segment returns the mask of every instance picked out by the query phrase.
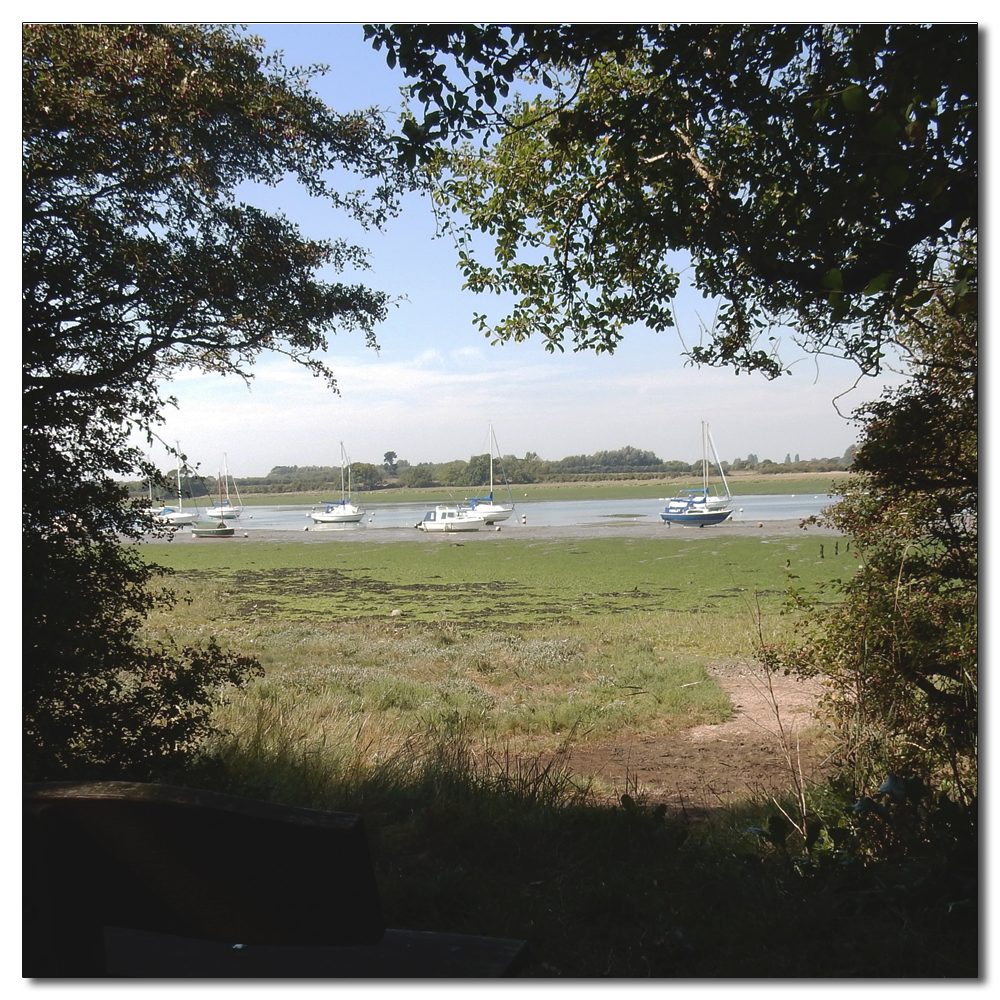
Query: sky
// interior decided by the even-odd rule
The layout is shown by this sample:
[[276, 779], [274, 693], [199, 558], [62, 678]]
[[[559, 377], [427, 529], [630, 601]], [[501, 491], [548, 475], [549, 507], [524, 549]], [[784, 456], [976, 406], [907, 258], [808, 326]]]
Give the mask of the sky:
[[[787, 455], [811, 458], [840, 456], [858, 437], [849, 413], [900, 377], [859, 380], [855, 366], [828, 358], [794, 360], [792, 375], [770, 382], [758, 375], [736, 375], [729, 369], [693, 368], [684, 362], [680, 337], [690, 346], [712, 319], [713, 305], [688, 289], [677, 301], [678, 330], [658, 334], [641, 327], [630, 329], [615, 355], [547, 354], [539, 341], [493, 347], [472, 322], [475, 311], [501, 319], [500, 301], [463, 291], [452, 245], [436, 238], [429, 204], [419, 196], [408, 197], [401, 217], [390, 222], [383, 233], [365, 233], [342, 214], [310, 198], [293, 183], [260, 194], [262, 207], [280, 210], [312, 237], [347, 238], [371, 249], [371, 269], [363, 280], [399, 299], [377, 332], [379, 352], [366, 348], [361, 334], [341, 333], [331, 338], [326, 360], [338, 378], [339, 396], [303, 369], [281, 356], [262, 358], [249, 387], [237, 378], [185, 373], [164, 387], [180, 404], [158, 431], [164, 442], [175, 443], [204, 471], [214, 471], [223, 459], [236, 477], [264, 476], [274, 465], [339, 465], [341, 440], [353, 462], [381, 463], [388, 450], [412, 464], [465, 459], [488, 450], [488, 429], [491, 422], [501, 453], [522, 456], [529, 451], [549, 460], [630, 446], [655, 452], [663, 460], [693, 461], [701, 457], [701, 421], [708, 421], [721, 458], [728, 461], [751, 454], [781, 462]], [[394, 114], [404, 80], [364, 40], [359, 24], [249, 24], [274, 49], [283, 49], [286, 65], [328, 63], [332, 72], [314, 80], [313, 89], [332, 107], [341, 112], [374, 105]], [[783, 361], [796, 358], [790, 332], [785, 331]], [[165, 469], [173, 466], [165, 450], [152, 456]]]

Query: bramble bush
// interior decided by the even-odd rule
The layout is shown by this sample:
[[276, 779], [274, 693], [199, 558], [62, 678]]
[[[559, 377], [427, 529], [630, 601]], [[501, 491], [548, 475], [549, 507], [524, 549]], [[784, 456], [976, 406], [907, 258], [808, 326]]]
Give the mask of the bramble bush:
[[913, 375], [907, 384], [858, 412], [865, 429], [853, 466], [856, 473], [840, 501], [826, 510], [824, 520], [846, 534], [858, 564], [854, 575], [810, 590], [793, 584], [788, 595], [791, 606], [803, 612], [796, 642], [760, 650], [768, 667], [826, 679], [825, 705], [841, 739], [841, 755], [857, 796], [870, 795], [889, 774], [933, 780], [957, 800], [968, 803], [976, 795], [978, 731], [978, 583], [977, 322], [974, 297], [955, 298], [943, 285], [912, 321], [900, 343], [912, 353]]

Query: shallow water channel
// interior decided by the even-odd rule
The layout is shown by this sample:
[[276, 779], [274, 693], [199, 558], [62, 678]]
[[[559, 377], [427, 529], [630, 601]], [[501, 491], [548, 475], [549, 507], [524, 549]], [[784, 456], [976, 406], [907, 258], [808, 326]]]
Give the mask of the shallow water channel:
[[[247, 506], [237, 522], [242, 530], [300, 531], [307, 526], [311, 532], [354, 532], [415, 526], [430, 507], [425, 503], [364, 503], [366, 513], [362, 522], [354, 524], [314, 524], [309, 516], [313, 505], [273, 505]], [[535, 527], [569, 526], [607, 523], [611, 521], [658, 523], [666, 500], [607, 499], [564, 501], [517, 501], [515, 497], [515, 513], [503, 523], [504, 528], [515, 528], [523, 523]], [[733, 495], [733, 522], [763, 522], [803, 518], [818, 513], [836, 499], [824, 494], [800, 494], [796, 495]]]

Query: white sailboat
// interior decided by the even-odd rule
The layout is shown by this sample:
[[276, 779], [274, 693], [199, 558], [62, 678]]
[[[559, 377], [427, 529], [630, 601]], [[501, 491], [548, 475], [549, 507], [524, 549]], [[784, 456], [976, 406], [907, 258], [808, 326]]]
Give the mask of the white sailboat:
[[207, 516], [211, 519], [206, 521], [200, 521], [193, 525], [191, 530], [194, 537], [204, 538], [225, 537], [235, 537], [235, 528], [224, 520], [225, 514], [219, 512], [224, 509], [221, 505], [224, 498], [224, 492], [222, 476], [220, 471], [218, 482], [218, 490], [220, 499], [219, 506], [214, 506]]
[[[490, 462], [489, 485], [489, 492], [486, 496], [466, 498], [466, 503], [461, 509], [471, 512], [475, 516], [484, 518], [486, 525], [505, 520], [513, 514], [515, 507], [500, 455], [492, 423], [489, 423], [489, 432]], [[495, 502], [493, 496], [494, 472], [494, 452], [500, 462], [503, 483], [508, 493], [508, 503]]]
[[154, 520], [158, 523], [164, 525], [181, 526], [194, 524], [199, 518], [200, 514], [197, 508], [193, 511], [184, 509], [183, 502], [183, 492], [181, 478], [181, 463], [178, 461], [177, 474], [177, 486], [178, 504], [164, 506], [154, 514]]
[[[235, 480], [230, 475], [228, 468], [228, 457], [224, 454], [224, 472], [219, 472], [220, 492], [220, 499], [213, 502], [213, 508], [207, 513], [210, 518], [222, 518], [228, 520], [238, 518], [242, 512], [243, 506]], [[230, 481], [236, 497], [236, 503], [232, 500], [230, 492]]]
[[[702, 473], [702, 489], [681, 490], [679, 496], [670, 500], [660, 515], [662, 520], [667, 523], [702, 527], [721, 523], [732, 517], [732, 497], [707, 423], [702, 421], [702, 440], [703, 450]], [[725, 492], [725, 496], [709, 494], [709, 446]]]
[[319, 510], [314, 507], [310, 515], [315, 523], [355, 523], [360, 522], [366, 512], [364, 508], [354, 503], [351, 498], [353, 484], [351, 478], [351, 463], [341, 441], [341, 465], [342, 497], [340, 501], [323, 501], [324, 509]]

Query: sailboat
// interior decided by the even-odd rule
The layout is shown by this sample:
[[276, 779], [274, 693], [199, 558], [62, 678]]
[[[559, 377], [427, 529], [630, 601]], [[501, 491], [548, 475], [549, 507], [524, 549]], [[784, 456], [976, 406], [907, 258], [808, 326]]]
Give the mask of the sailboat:
[[[489, 484], [489, 492], [486, 496], [466, 498], [466, 503], [461, 509], [469, 512], [477, 517], [482, 517], [485, 524], [490, 524], [508, 519], [514, 511], [515, 507], [498, 448], [492, 422], [489, 426], [490, 463]], [[493, 493], [494, 471], [494, 452], [500, 462], [504, 485], [508, 493], [508, 503], [494, 502]]]
[[223, 483], [221, 470], [218, 479], [219, 505], [215, 505], [208, 513], [210, 520], [200, 521], [192, 526], [192, 534], [196, 537], [233, 537], [236, 529], [231, 525], [227, 525], [224, 519], [225, 515], [217, 512], [223, 509], [221, 503], [223, 496]]
[[177, 472], [177, 486], [178, 502], [176, 506], [170, 505], [164, 506], [154, 514], [154, 520], [160, 524], [174, 526], [190, 525], [195, 523], [200, 516], [198, 510], [190, 511], [185, 511], [183, 507], [183, 493], [181, 479], [181, 463], [178, 461]]
[[313, 509], [310, 515], [315, 523], [356, 523], [361, 521], [365, 513], [364, 508], [352, 502], [351, 497], [352, 488], [351, 473], [351, 464], [341, 441], [341, 465], [342, 497], [340, 501], [322, 501], [321, 506], [325, 505], [323, 510]]
[[[701, 527], [723, 523], [732, 515], [732, 499], [708, 424], [702, 421], [702, 444], [703, 448], [702, 475], [702, 488], [681, 490], [679, 496], [668, 501], [667, 505], [660, 515], [662, 520], [671, 524], [689, 525]], [[709, 446], [725, 492], [725, 496], [709, 494]]]
[[[224, 476], [220, 471], [220, 495], [219, 500], [213, 502], [213, 508], [209, 513], [209, 517], [220, 517], [227, 520], [238, 518], [242, 512], [242, 503], [235, 480], [230, 475], [228, 468], [228, 457], [224, 454]], [[234, 504], [230, 495], [230, 480], [236, 496], [236, 503]]]

